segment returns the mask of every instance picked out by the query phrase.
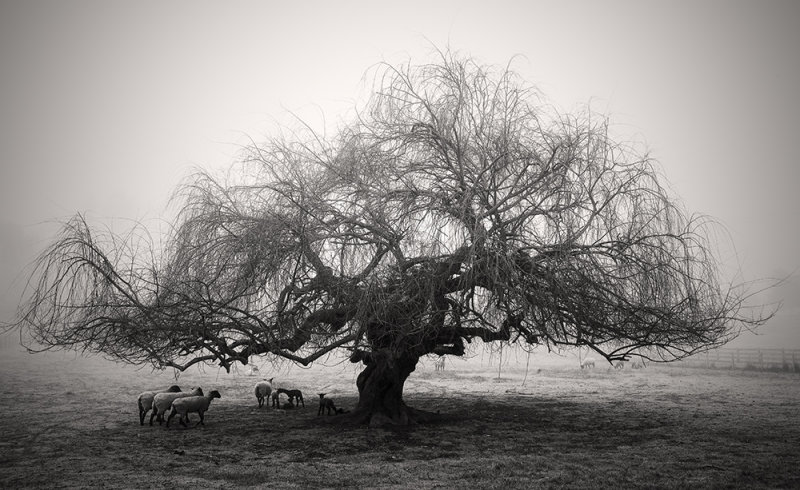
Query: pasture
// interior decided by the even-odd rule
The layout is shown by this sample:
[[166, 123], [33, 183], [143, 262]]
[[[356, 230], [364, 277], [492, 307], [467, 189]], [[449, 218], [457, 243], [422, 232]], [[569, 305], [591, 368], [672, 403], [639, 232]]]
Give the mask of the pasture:
[[[183, 373], [177, 381], [185, 391], [197, 385], [222, 392], [205, 416], [206, 426], [188, 428], [139, 425], [136, 398], [141, 391], [174, 383], [173, 372], [156, 372], [60, 353], [31, 356], [6, 347], [0, 361], [0, 487], [217, 488], [262, 487], [279, 488], [705, 488], [709, 487], [784, 488], [800, 487], [800, 373], [710, 369], [655, 365], [640, 370], [615, 370], [599, 364], [594, 370], [580, 370], [575, 360], [534, 355], [526, 372], [526, 360], [499, 366], [478, 358], [466, 363], [448, 359], [445, 371], [435, 371], [433, 358], [421, 365], [406, 384], [406, 399], [410, 406], [442, 414], [441, 420], [402, 431], [339, 427], [317, 416], [317, 392], [327, 392], [339, 406], [352, 407], [356, 402], [355, 367], [349, 364], [275, 370], [265, 363], [256, 377], [243, 369], [230, 374], [210, 368]], [[306, 409], [286, 410], [258, 409], [252, 388], [257, 380], [275, 376], [277, 383], [304, 391]]]

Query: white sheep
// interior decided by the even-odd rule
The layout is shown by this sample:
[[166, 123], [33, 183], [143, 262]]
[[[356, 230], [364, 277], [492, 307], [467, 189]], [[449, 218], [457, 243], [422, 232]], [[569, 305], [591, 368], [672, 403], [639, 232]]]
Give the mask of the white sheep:
[[204, 425], [204, 412], [209, 409], [211, 401], [215, 398], [221, 398], [220, 393], [216, 390], [212, 390], [207, 396], [193, 396], [178, 398], [173, 401], [171, 405], [172, 409], [165, 426], [169, 427], [171, 420], [175, 414], [179, 414], [179, 421], [185, 428], [189, 413], [198, 413], [200, 417], [200, 421], [195, 425]]
[[166, 389], [152, 390], [143, 392], [138, 395], [137, 402], [139, 411], [140, 425], [144, 425], [144, 419], [148, 411], [152, 409], [154, 396], [158, 393], [181, 392], [180, 387], [176, 385], [173, 385]]
[[587, 357], [582, 361], [580, 365], [581, 369], [595, 368], [595, 359], [591, 357]]
[[264, 405], [265, 399], [269, 399], [272, 392], [272, 382], [274, 378], [270, 378], [268, 381], [264, 381], [258, 382], [255, 386], [255, 396], [256, 396], [259, 408], [260, 408]]
[[203, 390], [199, 387], [198, 387], [187, 393], [182, 392], [180, 393], [159, 393], [154, 397], [153, 406], [153, 412], [150, 419], [150, 425], [153, 425], [153, 418], [156, 417], [160, 425], [164, 420], [164, 415], [168, 412], [173, 401], [178, 398], [194, 396], [203, 396]]

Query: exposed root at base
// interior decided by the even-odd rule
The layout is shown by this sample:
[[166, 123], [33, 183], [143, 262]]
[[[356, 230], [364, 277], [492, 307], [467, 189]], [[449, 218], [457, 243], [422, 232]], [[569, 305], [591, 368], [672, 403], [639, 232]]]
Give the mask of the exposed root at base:
[[315, 419], [320, 423], [334, 425], [342, 427], [360, 427], [367, 426], [371, 428], [401, 428], [412, 427], [416, 425], [434, 423], [448, 419], [445, 415], [440, 414], [408, 407], [404, 407], [400, 412], [400, 416], [392, 417], [382, 412], [371, 412], [367, 410], [355, 410], [351, 412], [334, 416], [320, 416]]

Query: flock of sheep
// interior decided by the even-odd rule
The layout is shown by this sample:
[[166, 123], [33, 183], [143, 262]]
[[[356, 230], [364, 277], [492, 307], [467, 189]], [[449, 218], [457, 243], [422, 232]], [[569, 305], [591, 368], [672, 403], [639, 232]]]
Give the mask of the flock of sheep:
[[[580, 369], [590, 369], [595, 367], [596, 360], [592, 357], [588, 357], [580, 361]], [[638, 359], [636, 359], [632, 361], [631, 360], [630, 365], [632, 369], [641, 369], [646, 367], [643, 361]], [[615, 370], [619, 370], [624, 369], [625, 362], [621, 361], [617, 361], [613, 366]]]
[[[189, 413], [199, 413], [200, 420], [196, 425], [200, 424], [204, 425], [204, 413], [209, 410], [211, 402], [214, 398], [222, 398], [218, 390], [213, 390], [206, 395], [200, 387], [193, 388], [190, 392], [182, 392], [179, 386], [173, 385], [164, 390], [145, 391], [138, 396], [137, 401], [139, 412], [140, 425], [144, 425], [145, 418], [148, 412], [152, 410], [149, 421], [151, 427], [155, 418], [161, 426], [166, 420], [166, 427], [170, 427], [170, 422], [175, 415], [179, 415], [179, 423], [185, 427], [189, 421]], [[302, 392], [296, 389], [274, 388], [273, 383], [274, 377], [267, 381], [260, 381], [255, 386], [255, 394], [259, 409], [263, 407], [266, 400], [271, 400], [273, 408], [291, 409], [301, 406], [305, 408]], [[326, 393], [320, 393], [318, 415], [322, 415], [327, 410], [327, 415], [346, 413], [343, 409], [336, 407], [332, 399], [325, 397]], [[281, 393], [288, 397], [287, 403], [281, 404], [280, 397]]]
[[[172, 419], [175, 415], [179, 415], [179, 423], [186, 428], [190, 413], [198, 413], [200, 418], [198, 424], [204, 425], [204, 414], [210, 407], [211, 401], [215, 398], [221, 398], [220, 392], [213, 390], [206, 396], [200, 386], [189, 392], [182, 392], [176, 384], [162, 391], [157, 390], [143, 392], [138, 397], [138, 403], [140, 424], [143, 425], [147, 413], [152, 410], [149, 422], [152, 427], [154, 418], [161, 424], [165, 421], [168, 428]], [[273, 386], [274, 377], [268, 380], [259, 382], [255, 385], [254, 392], [259, 408], [263, 407], [266, 402], [271, 401], [272, 408], [291, 409], [305, 406], [303, 395], [300, 390]], [[318, 415], [323, 415], [326, 411], [328, 415], [345, 413], [347, 411], [336, 407], [332, 399], [326, 397], [324, 393], [320, 393]], [[580, 362], [581, 370], [595, 368], [595, 358], [587, 357]], [[639, 369], [645, 367], [643, 361], [636, 360], [631, 363], [632, 369]], [[620, 361], [614, 364], [614, 369], [623, 369], [624, 363]], [[280, 394], [286, 395], [287, 401], [281, 405]], [[441, 367], [437, 361], [436, 367], [437, 371], [444, 369], [443, 361]]]
[[[255, 387], [255, 394], [259, 408], [263, 407], [266, 400], [270, 400], [273, 408], [291, 409], [299, 407], [301, 405], [305, 408], [302, 392], [296, 389], [273, 388], [273, 377], [268, 380], [258, 382]], [[326, 393], [319, 393], [319, 404], [318, 415], [322, 415], [327, 410], [328, 415], [345, 413], [346, 411], [340, 408], [337, 409], [332, 399], [325, 397]], [[281, 406], [280, 399], [280, 394], [285, 394], [288, 398], [287, 402]]]

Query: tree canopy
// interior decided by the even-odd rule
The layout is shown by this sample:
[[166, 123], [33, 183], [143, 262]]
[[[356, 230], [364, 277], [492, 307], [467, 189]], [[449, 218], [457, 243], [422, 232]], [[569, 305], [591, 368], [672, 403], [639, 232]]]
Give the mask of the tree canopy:
[[82, 216], [76, 216], [38, 260], [18, 323], [45, 347], [79, 347], [132, 363], [185, 368], [203, 361], [229, 368], [258, 354], [308, 364], [333, 351], [347, 348], [352, 361], [366, 364], [358, 380], [360, 399], [356, 412], [373, 422], [409, 423], [416, 414], [402, 403], [402, 385], [422, 355], [463, 355], [472, 339], [539, 345], [587, 347], [609, 361], [639, 356], [670, 361], [727, 342], [744, 329], [762, 324], [769, 315], [747, 306], [747, 287], [722, 284], [714, 253], [713, 220], [687, 213], [665, 188], [657, 164], [635, 146], [613, 140], [606, 118], [589, 112], [562, 115], [510, 69], [495, 68], [446, 52], [431, 64], [379, 65], [373, 70], [373, 95], [356, 108], [355, 117], [329, 137], [308, 127], [247, 147], [241, 171], [222, 179], [201, 171], [179, 189], [180, 211], [164, 250], [156, 250], [141, 227], [125, 238], [92, 229]]

